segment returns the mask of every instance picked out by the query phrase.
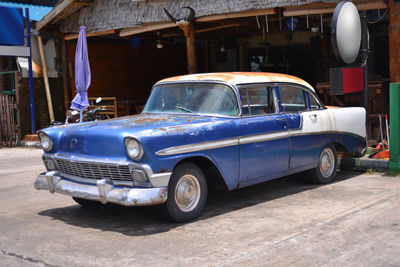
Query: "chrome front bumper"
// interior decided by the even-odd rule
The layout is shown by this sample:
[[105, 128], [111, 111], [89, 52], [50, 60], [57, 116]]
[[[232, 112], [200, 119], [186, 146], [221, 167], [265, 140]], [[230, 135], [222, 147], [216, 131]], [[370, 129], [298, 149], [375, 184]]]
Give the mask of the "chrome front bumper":
[[37, 190], [47, 190], [51, 193], [56, 192], [74, 197], [99, 201], [104, 204], [109, 202], [127, 206], [142, 206], [159, 204], [164, 203], [167, 199], [167, 187], [145, 188], [122, 187], [113, 185], [111, 182], [105, 179], [98, 180], [96, 184], [90, 184], [82, 183], [61, 177], [57, 171], [50, 171], [49, 172], [43, 173], [38, 176], [35, 181], [34, 186]]

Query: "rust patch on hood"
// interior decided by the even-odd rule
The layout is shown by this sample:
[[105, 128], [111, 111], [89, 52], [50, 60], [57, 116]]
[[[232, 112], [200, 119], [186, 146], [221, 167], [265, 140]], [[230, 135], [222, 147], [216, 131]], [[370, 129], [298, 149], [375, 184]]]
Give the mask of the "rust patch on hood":
[[164, 132], [175, 133], [182, 133], [187, 131], [189, 127], [190, 126], [172, 126], [170, 127], [165, 127], [157, 128], [154, 130], [159, 130]]

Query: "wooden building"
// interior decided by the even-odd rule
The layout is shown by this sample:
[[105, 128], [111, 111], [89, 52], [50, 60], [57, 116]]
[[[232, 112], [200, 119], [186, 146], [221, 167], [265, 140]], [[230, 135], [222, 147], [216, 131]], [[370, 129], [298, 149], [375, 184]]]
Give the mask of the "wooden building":
[[[178, 1], [172, 0], [61, 0], [48, 15], [36, 24], [36, 29], [42, 33], [60, 37], [63, 80], [63, 91], [65, 110], [70, 106], [70, 102], [75, 94], [74, 77], [74, 59], [76, 42], [80, 25], [85, 25], [87, 30], [89, 56], [92, 72], [92, 83], [88, 91], [89, 96], [116, 97], [119, 116], [137, 113], [146, 100], [154, 83], [165, 77], [195, 72], [238, 71], [263, 71], [289, 73], [303, 78], [319, 89], [320, 96], [327, 104], [340, 105], [362, 105], [362, 96], [357, 94], [341, 97], [330, 97], [329, 92], [329, 67], [334, 67], [336, 62], [331, 51], [330, 29], [332, 14], [338, 1], [290, 0], [247, 0], [243, 1], [231, 0]], [[389, 59], [389, 54], [398, 54], [400, 19], [392, 12], [399, 9], [399, 1], [368, 0], [354, 2], [359, 10], [367, 13], [370, 37], [370, 55], [368, 63], [369, 78], [371, 82], [369, 114], [387, 114], [387, 86], [389, 81], [399, 81], [400, 73], [398, 60]], [[165, 9], [175, 18], [176, 22], [172, 22]], [[192, 9], [194, 18], [190, 18]]]

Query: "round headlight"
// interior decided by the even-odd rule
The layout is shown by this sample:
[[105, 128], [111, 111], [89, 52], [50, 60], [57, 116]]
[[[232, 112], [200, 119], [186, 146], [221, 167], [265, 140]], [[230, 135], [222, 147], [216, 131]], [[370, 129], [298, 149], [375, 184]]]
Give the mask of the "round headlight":
[[41, 145], [43, 149], [43, 150], [47, 152], [51, 150], [53, 146], [53, 143], [49, 136], [43, 132], [40, 132], [39, 135]]
[[127, 137], [125, 140], [126, 151], [129, 157], [134, 160], [140, 160], [143, 154], [143, 150], [140, 144], [136, 139]]

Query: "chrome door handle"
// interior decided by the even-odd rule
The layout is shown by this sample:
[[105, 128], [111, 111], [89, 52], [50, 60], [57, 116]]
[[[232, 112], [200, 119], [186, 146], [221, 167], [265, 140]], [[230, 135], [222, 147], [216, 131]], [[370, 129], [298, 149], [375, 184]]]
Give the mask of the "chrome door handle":
[[312, 114], [308, 116], [311, 118], [317, 119], [315, 118], [317, 118], [317, 114]]
[[276, 121], [279, 121], [283, 123], [286, 122], [286, 118], [277, 118]]

